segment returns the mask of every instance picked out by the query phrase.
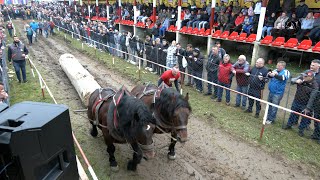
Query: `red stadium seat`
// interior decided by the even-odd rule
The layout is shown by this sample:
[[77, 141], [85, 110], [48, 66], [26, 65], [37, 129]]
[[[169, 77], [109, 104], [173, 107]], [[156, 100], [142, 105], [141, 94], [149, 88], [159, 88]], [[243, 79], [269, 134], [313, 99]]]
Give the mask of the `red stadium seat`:
[[278, 37], [272, 42], [272, 46], [282, 46], [284, 44], [285, 40], [285, 38], [283, 37]]
[[244, 41], [247, 37], [247, 33], [241, 33], [237, 39], [235, 40], [240, 41]]
[[260, 41], [260, 44], [266, 44], [267, 45], [271, 43], [273, 39], [273, 36], [269, 35], [268, 34], [265, 38]]
[[191, 35], [192, 34], [198, 35], [199, 31], [199, 29], [197, 28], [195, 28], [191, 31]]
[[310, 48], [312, 45], [312, 41], [310, 40], [303, 40], [297, 48], [299, 49], [306, 50], [310, 49]]
[[213, 35], [211, 36], [216, 38], [220, 36], [221, 34], [221, 30], [217, 30], [212, 34]]
[[250, 34], [246, 39], [245, 41], [249, 43], [251, 43], [255, 41], [256, 39], [256, 34]]
[[166, 30], [169, 31], [173, 31], [174, 25], [170, 25], [168, 29]]
[[225, 31], [221, 34], [220, 38], [226, 39], [229, 35], [230, 32], [229, 31]]
[[312, 50], [312, 51], [316, 52], [320, 52], [320, 40], [314, 47]]
[[205, 34], [205, 29], [203, 28], [202, 27], [199, 31], [198, 35], [204, 36]]
[[206, 36], [210, 35], [211, 31], [210, 29], [207, 29], [204, 34]]
[[320, 18], [320, 13], [315, 13], [314, 15], [314, 19]]
[[96, 21], [98, 18], [98, 16], [94, 16], [90, 19], [93, 21]]
[[188, 27], [186, 32], [185, 33], [191, 34], [193, 30], [192, 27]]
[[230, 40], [234, 40], [238, 38], [239, 37], [238, 32], [235, 32], [235, 31], [231, 33], [228, 38]]
[[297, 46], [298, 42], [299, 41], [295, 38], [290, 38], [284, 45], [284, 47], [289, 48], [293, 48]]
[[107, 18], [103, 17], [99, 17], [98, 20], [98, 21], [107, 22]]
[[180, 30], [181, 33], [185, 33], [187, 29], [186, 25], [185, 27], [184, 25]]

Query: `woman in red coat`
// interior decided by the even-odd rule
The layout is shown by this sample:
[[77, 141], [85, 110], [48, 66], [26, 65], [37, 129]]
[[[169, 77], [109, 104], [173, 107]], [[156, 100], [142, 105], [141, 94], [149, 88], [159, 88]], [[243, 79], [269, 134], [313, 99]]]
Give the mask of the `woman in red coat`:
[[[232, 77], [233, 75], [231, 69], [232, 69], [232, 65], [230, 60], [230, 56], [227, 54], [225, 54], [223, 58], [223, 62], [220, 63], [219, 68], [218, 77], [218, 81], [219, 85], [229, 88], [231, 87]], [[219, 102], [221, 102], [223, 93], [223, 88], [219, 87], [218, 88], [218, 93], [217, 95], [218, 97], [216, 101]], [[230, 105], [230, 90], [226, 90], [226, 104], [229, 105]]]

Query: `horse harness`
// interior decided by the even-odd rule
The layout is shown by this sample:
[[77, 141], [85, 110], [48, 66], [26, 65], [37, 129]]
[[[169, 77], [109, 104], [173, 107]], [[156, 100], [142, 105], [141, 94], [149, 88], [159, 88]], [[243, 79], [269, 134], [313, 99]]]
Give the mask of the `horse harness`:
[[115, 106], [113, 112], [113, 119], [114, 127], [117, 128], [118, 128], [118, 118], [117, 118], [119, 115], [117, 108], [118, 104], [119, 104], [121, 99], [123, 96], [125, 92], [125, 91], [126, 90], [122, 89], [120, 94], [118, 98], [117, 99], [116, 101], [116, 93], [113, 97], [113, 102]]
[[[175, 130], [180, 130], [185, 129], [188, 127], [184, 125], [182, 126], [175, 126], [174, 127], [173, 122], [167, 123], [164, 121], [163, 120], [162, 115], [158, 116], [156, 112], [160, 112], [158, 111], [154, 111], [152, 114], [152, 115], [156, 120], [157, 128], [164, 133], [172, 132]], [[145, 96], [152, 95], [153, 95], [153, 100], [152, 104], [155, 105], [155, 102], [157, 98], [160, 98], [161, 93], [163, 89], [168, 88], [170, 87], [163, 83], [156, 89], [146, 89], [149, 87], [150, 83], [148, 83], [145, 87], [143, 91], [137, 98], [140, 99]], [[158, 108], [157, 110], [159, 110]], [[162, 129], [163, 128], [165, 129]]]
[[[115, 95], [115, 91], [113, 89], [109, 88], [105, 89], [106, 88], [99, 88], [99, 97], [98, 101], [94, 104], [92, 112], [95, 116], [93, 123], [93, 125], [98, 125], [102, 126], [99, 123], [98, 114], [100, 109], [104, 102], [108, 101], [109, 99]], [[114, 92], [110, 94], [109, 94], [102, 98], [102, 91], [105, 90], [111, 90]]]

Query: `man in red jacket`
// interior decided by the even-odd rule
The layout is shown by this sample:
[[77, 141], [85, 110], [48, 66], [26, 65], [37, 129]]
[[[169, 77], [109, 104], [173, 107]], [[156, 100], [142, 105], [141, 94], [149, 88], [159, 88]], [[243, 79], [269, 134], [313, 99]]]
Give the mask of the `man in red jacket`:
[[[225, 54], [223, 58], [223, 61], [221, 62], [220, 63], [218, 71], [218, 81], [219, 85], [229, 88], [231, 87], [232, 77], [233, 76], [232, 71], [232, 65], [230, 61], [230, 56], [227, 54]], [[217, 95], [218, 97], [216, 101], [220, 103], [222, 99], [223, 89], [222, 87], [218, 87], [218, 91]], [[226, 105], [230, 106], [230, 90], [226, 90]]]
[[158, 86], [160, 86], [163, 82], [170, 87], [172, 87], [172, 83], [174, 83], [177, 91], [180, 92], [179, 86], [178, 84], [178, 80], [180, 76], [179, 68], [178, 65], [175, 65], [172, 69], [165, 71], [161, 76], [158, 81]]

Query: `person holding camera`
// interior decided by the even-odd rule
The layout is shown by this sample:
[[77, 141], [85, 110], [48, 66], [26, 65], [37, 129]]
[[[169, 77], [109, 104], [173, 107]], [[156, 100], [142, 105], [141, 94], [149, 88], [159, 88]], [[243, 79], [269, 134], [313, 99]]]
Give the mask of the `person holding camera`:
[[[244, 74], [247, 76], [249, 76], [249, 82], [248, 95], [255, 97], [259, 99], [262, 99], [263, 89], [264, 91], [265, 84], [268, 80], [267, 75], [269, 71], [268, 70], [264, 65], [265, 65], [265, 60], [262, 58], [258, 58], [254, 67], [248, 72]], [[261, 106], [260, 101], [256, 101], [256, 109], [255, 118], [258, 118], [261, 110]], [[247, 113], [252, 113], [252, 108], [254, 103], [254, 99], [249, 98], [249, 102], [248, 109], [244, 111]]]
[[[307, 107], [304, 112], [306, 114], [312, 114], [308, 111], [313, 111], [313, 117], [317, 119], [320, 119], [320, 91], [318, 90], [315, 96], [310, 96]], [[319, 71], [320, 65], [320, 60], [318, 59], [314, 59], [313, 61], [312, 59], [310, 66], [310, 70], [314, 72], [315, 79], [318, 85], [319, 90], [320, 89], [320, 75]], [[317, 140], [320, 145], [320, 122], [316, 121], [314, 121], [314, 131], [312, 135], [311, 134], [311, 139]], [[307, 119], [307, 118], [301, 122], [299, 128], [300, 129], [305, 129], [310, 123], [310, 119]]]
[[[286, 69], [285, 70], [286, 64], [287, 63], [283, 61], [279, 61], [277, 64], [277, 68], [275, 70], [268, 72], [268, 76], [270, 79], [269, 85], [269, 89], [268, 102], [278, 105], [279, 105], [285, 91], [286, 83], [290, 76], [290, 72]], [[270, 124], [275, 122], [276, 117], [278, 108], [271, 105], [269, 107], [267, 119], [266, 124]]]
[[[309, 101], [314, 99], [317, 94], [318, 88], [318, 84], [315, 79], [314, 76], [315, 75], [313, 71], [309, 70], [306, 71], [299, 76], [295, 78], [292, 78], [291, 83], [293, 84], [297, 84], [297, 88], [296, 93], [294, 99], [292, 103], [291, 110], [301, 113], [302, 112], [310, 117], [313, 101]], [[299, 115], [292, 113], [291, 113], [288, 120], [287, 125], [283, 128], [286, 129], [291, 129], [293, 125], [298, 124]], [[309, 123], [310, 125], [310, 120], [303, 116], [299, 127], [299, 135], [303, 137], [303, 132]]]

